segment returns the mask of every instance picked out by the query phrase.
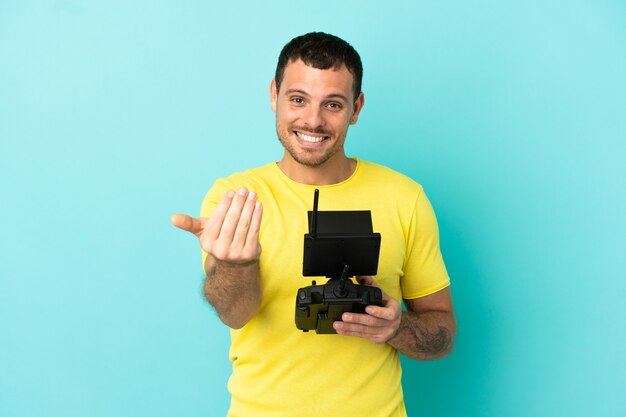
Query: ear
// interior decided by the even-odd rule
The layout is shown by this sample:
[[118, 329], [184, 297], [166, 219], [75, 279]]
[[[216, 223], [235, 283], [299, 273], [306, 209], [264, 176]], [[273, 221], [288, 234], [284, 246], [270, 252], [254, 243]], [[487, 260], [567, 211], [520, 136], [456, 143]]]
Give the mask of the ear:
[[350, 119], [350, 124], [353, 125], [357, 122], [360, 111], [361, 111], [364, 104], [364, 96], [363, 92], [361, 92], [355, 101], [353, 112], [353, 113]]
[[276, 112], [277, 96], [278, 92], [277, 91], [275, 79], [272, 79], [270, 85], [270, 92], [271, 108], [273, 112]]

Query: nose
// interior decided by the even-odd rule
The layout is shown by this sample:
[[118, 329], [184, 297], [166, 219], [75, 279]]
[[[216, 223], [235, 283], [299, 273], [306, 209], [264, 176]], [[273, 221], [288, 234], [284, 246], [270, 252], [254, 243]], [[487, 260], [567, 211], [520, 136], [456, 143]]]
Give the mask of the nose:
[[325, 122], [321, 108], [317, 106], [307, 106], [302, 116], [303, 120], [307, 127], [309, 127], [313, 129], [325, 126]]

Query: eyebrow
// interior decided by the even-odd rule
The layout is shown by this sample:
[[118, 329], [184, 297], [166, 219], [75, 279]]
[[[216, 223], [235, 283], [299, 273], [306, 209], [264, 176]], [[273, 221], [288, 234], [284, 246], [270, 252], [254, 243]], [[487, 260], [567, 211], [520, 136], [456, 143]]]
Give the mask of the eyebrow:
[[[345, 95], [337, 93], [333, 93], [325, 97], [326, 99], [337, 98], [341, 99], [346, 102], [350, 102], [349, 101]], [[296, 93], [301, 94], [306, 96], [310, 96], [306, 91], [299, 89], [292, 89], [285, 90], [285, 94], [291, 94]]]

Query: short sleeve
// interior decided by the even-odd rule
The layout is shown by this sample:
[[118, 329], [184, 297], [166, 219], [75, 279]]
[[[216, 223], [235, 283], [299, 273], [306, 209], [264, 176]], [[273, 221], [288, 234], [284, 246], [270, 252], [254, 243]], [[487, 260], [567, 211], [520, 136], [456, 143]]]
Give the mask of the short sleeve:
[[422, 189], [415, 200], [415, 206], [408, 229], [406, 257], [401, 284], [403, 298], [408, 299], [418, 298], [429, 295], [449, 286], [450, 280], [444, 262], [440, 247], [438, 226], [435, 214], [430, 202]]

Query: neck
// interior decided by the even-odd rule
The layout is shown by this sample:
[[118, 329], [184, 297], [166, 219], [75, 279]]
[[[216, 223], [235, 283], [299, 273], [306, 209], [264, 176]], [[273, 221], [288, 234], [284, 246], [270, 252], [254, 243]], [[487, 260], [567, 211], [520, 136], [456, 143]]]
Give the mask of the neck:
[[296, 182], [309, 185], [330, 185], [339, 183], [345, 181], [354, 173], [357, 164], [356, 160], [347, 158], [345, 155], [337, 158], [332, 158], [318, 166], [309, 166], [300, 164], [296, 161], [286, 152], [283, 158], [277, 164], [281, 171], [291, 179]]

